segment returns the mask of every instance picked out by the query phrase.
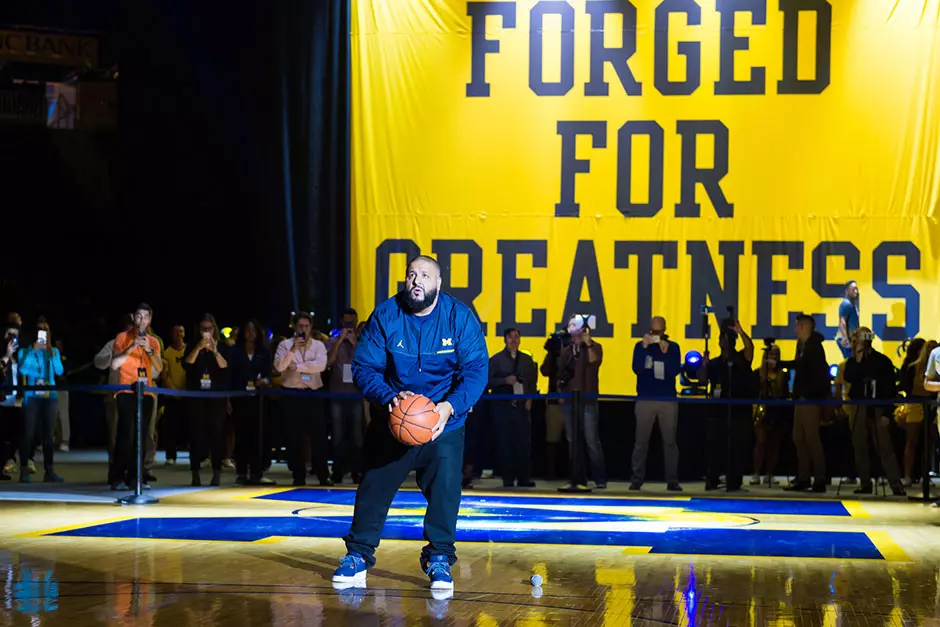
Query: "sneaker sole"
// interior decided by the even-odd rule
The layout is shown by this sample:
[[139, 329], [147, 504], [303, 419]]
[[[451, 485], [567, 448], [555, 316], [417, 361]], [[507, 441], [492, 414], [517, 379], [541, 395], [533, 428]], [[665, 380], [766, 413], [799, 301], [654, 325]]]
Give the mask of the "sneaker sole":
[[454, 586], [453, 582], [435, 581], [431, 583], [430, 588], [433, 590], [453, 590]]
[[364, 587], [366, 586], [366, 571], [363, 571], [352, 576], [338, 575], [333, 575], [332, 580], [333, 583], [344, 584], [348, 584], [353, 586]]

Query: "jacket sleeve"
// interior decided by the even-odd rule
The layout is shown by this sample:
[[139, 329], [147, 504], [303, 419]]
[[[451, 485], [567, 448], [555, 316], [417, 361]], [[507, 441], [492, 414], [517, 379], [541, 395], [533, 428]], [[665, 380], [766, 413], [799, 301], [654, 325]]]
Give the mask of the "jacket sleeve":
[[455, 416], [465, 415], [477, 402], [485, 389], [488, 379], [488, 356], [485, 342], [480, 325], [474, 314], [467, 309], [461, 313], [463, 320], [458, 320], [460, 330], [459, 339], [456, 349], [457, 357], [457, 367], [454, 386], [444, 400], [448, 401], [453, 407]]
[[524, 378], [524, 386], [526, 394], [536, 394], [538, 391], [537, 385], [538, 381], [538, 370], [533, 358], [529, 358], [525, 361], [526, 367], [526, 371], [523, 376]]
[[55, 376], [62, 376], [64, 371], [64, 366], [62, 361], [61, 354], [58, 349], [52, 348], [51, 351], [50, 364], [53, 372]]
[[680, 374], [681, 370], [681, 350], [678, 344], [671, 342], [666, 356], [665, 365], [665, 379], [672, 380]]
[[636, 375], [641, 375], [645, 368], [645, 358], [646, 354], [642, 342], [637, 342], [634, 349], [633, 356], [633, 361], [632, 365], [633, 371]]
[[39, 360], [41, 359], [36, 353], [36, 351], [30, 350], [29, 351], [21, 355], [19, 361], [19, 367], [18, 372], [20, 376], [35, 378], [41, 374], [41, 364]]
[[385, 332], [380, 322], [374, 314], [363, 328], [356, 348], [352, 365], [352, 370], [354, 382], [357, 388], [369, 402], [381, 405], [387, 405], [398, 393], [387, 384], [384, 376], [387, 363], [387, 355], [385, 343]]
[[297, 366], [297, 371], [305, 374], [321, 373], [326, 370], [328, 356], [325, 344], [321, 341], [317, 340], [312, 340], [311, 347], [313, 349], [312, 360], [303, 363]]
[[499, 373], [497, 360], [495, 355], [489, 359], [488, 368], [488, 381], [487, 388], [491, 390], [491, 391], [498, 386], [505, 385], [505, 377]]

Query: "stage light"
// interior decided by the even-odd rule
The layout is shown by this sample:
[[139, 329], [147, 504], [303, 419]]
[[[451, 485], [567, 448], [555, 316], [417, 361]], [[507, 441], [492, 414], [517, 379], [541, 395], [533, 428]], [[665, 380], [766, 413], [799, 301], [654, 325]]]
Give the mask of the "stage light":
[[268, 332], [268, 338], [269, 340], [273, 339], [273, 331], [269, 329]]
[[701, 395], [706, 393], [706, 389], [705, 382], [699, 380], [699, 369], [702, 367], [703, 357], [699, 351], [691, 350], [686, 353], [681, 369], [680, 376], [680, 385], [687, 389], [682, 389], [682, 394], [687, 395]]
[[229, 339], [231, 336], [232, 332], [232, 328], [230, 327], [225, 327], [221, 329], [221, 333], [222, 335], [225, 339]]
[[838, 375], [839, 369], [839, 365], [837, 364], [834, 364], [830, 365], [829, 370], [830, 378], [835, 379]]

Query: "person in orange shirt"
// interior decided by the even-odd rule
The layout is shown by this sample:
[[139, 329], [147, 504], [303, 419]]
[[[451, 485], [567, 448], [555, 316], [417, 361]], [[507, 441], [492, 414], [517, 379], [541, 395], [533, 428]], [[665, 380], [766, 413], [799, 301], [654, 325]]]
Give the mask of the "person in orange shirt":
[[[152, 308], [144, 302], [137, 306], [133, 315], [134, 327], [117, 335], [114, 342], [111, 365], [111, 369], [118, 372], [118, 384], [130, 386], [135, 384], [144, 376], [149, 387], [153, 385], [152, 377], [163, 370], [160, 345], [157, 338], [147, 333], [152, 319]], [[137, 465], [135, 454], [143, 455], [144, 451], [135, 451], [135, 432], [137, 417], [136, 395], [130, 389], [117, 392], [115, 397], [118, 411], [118, 419], [115, 451], [109, 471], [109, 480], [112, 490], [123, 490], [137, 482]], [[141, 429], [144, 434], [149, 433], [156, 396], [148, 391], [144, 397]], [[144, 484], [144, 489], [149, 489], [150, 485]]]

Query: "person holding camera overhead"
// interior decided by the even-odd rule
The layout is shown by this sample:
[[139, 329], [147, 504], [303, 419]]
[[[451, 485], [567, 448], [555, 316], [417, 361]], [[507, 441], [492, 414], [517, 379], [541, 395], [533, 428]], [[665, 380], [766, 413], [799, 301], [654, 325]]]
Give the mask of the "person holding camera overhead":
[[[900, 481], [900, 472], [892, 443], [890, 426], [891, 404], [884, 406], [858, 405], [852, 438], [860, 484], [854, 494], [871, 494], [874, 490], [871, 474], [871, 465], [869, 449], [869, 432], [874, 436], [874, 442], [881, 459], [882, 466], [894, 495], [903, 497], [906, 493]], [[853, 344], [854, 358], [849, 359], [846, 365], [844, 379], [850, 386], [849, 397], [854, 400], [871, 399], [894, 399], [896, 394], [896, 386], [894, 368], [890, 358], [874, 349], [872, 345], [874, 334], [867, 327], [861, 327], [857, 330]]]
[[[221, 485], [221, 472], [225, 449], [224, 425], [227, 412], [227, 399], [200, 396], [190, 399], [189, 408], [191, 431], [191, 446], [190, 463], [193, 487], [201, 486], [200, 463], [208, 456], [211, 461], [212, 473], [211, 486]], [[228, 389], [228, 362], [221, 352], [219, 329], [212, 314], [206, 313], [201, 318], [194, 335], [199, 341], [183, 362], [187, 377], [187, 389], [194, 391], [219, 391]]]
[[[601, 345], [590, 336], [595, 323], [594, 315], [576, 314], [570, 319], [567, 329], [572, 341], [561, 352], [558, 384], [561, 392], [571, 392], [578, 391], [584, 394], [599, 394], [599, 370], [603, 360], [603, 351]], [[582, 399], [583, 415], [582, 436], [588, 455], [593, 479], [597, 489], [605, 489], [607, 484], [603, 450], [599, 437], [598, 399]], [[573, 428], [574, 418], [572, 405], [569, 401], [562, 404], [562, 410], [567, 438], [569, 443], [571, 459], [575, 459], [576, 451], [573, 450]], [[576, 485], [582, 485], [587, 481], [583, 477], [575, 479]]]
[[668, 491], [682, 491], [678, 478], [678, 449], [676, 443], [676, 435], [678, 415], [678, 406], [675, 400], [675, 381], [681, 370], [681, 352], [678, 344], [669, 340], [666, 334], [666, 320], [658, 315], [651, 320], [649, 332], [635, 345], [633, 357], [633, 370], [637, 377], [637, 401], [635, 405], [636, 433], [632, 464], [633, 475], [630, 490], [640, 490], [644, 481], [649, 440], [654, 423], [658, 420], [663, 441], [666, 482]]
[[[282, 400], [287, 423], [290, 467], [293, 475], [293, 486], [304, 486], [306, 471], [304, 455], [304, 438], [309, 434], [311, 445], [311, 463], [321, 486], [333, 486], [327, 463], [327, 436], [325, 431], [323, 397], [310, 395], [285, 395]], [[328, 356], [324, 343], [312, 338], [312, 316], [301, 311], [293, 319], [294, 336], [281, 342], [278, 346], [275, 356], [275, 369], [282, 374], [281, 384], [284, 389], [315, 391], [323, 386], [321, 374], [326, 368]]]
[[[705, 489], [710, 491], [719, 489], [720, 465], [727, 460], [726, 479], [726, 490], [730, 492], [742, 490], [744, 460], [747, 450], [752, 421], [750, 405], [718, 405], [709, 406], [706, 434], [706, 478]], [[753, 379], [751, 365], [753, 361], [754, 349], [752, 340], [744, 331], [739, 321], [729, 318], [721, 322], [719, 341], [721, 355], [712, 361], [707, 352], [704, 356], [700, 379], [705, 377], [709, 380], [714, 398], [753, 398]], [[743, 350], [736, 350], [735, 345], [739, 335], [743, 343]]]
[[[23, 430], [20, 442], [20, 483], [26, 483], [30, 481], [27, 461], [32, 451], [37, 427], [42, 441], [44, 471], [44, 482], [49, 483], [61, 482], [62, 478], [54, 473], [54, 454], [53, 437], [58, 408], [57, 392], [53, 390], [31, 390], [25, 392], [23, 404]], [[25, 378], [27, 386], [55, 386], [55, 377], [63, 375], [63, 366], [60, 353], [53, 345], [49, 326], [44, 318], [40, 318], [37, 324], [37, 340], [30, 346], [19, 349], [19, 374]]]

